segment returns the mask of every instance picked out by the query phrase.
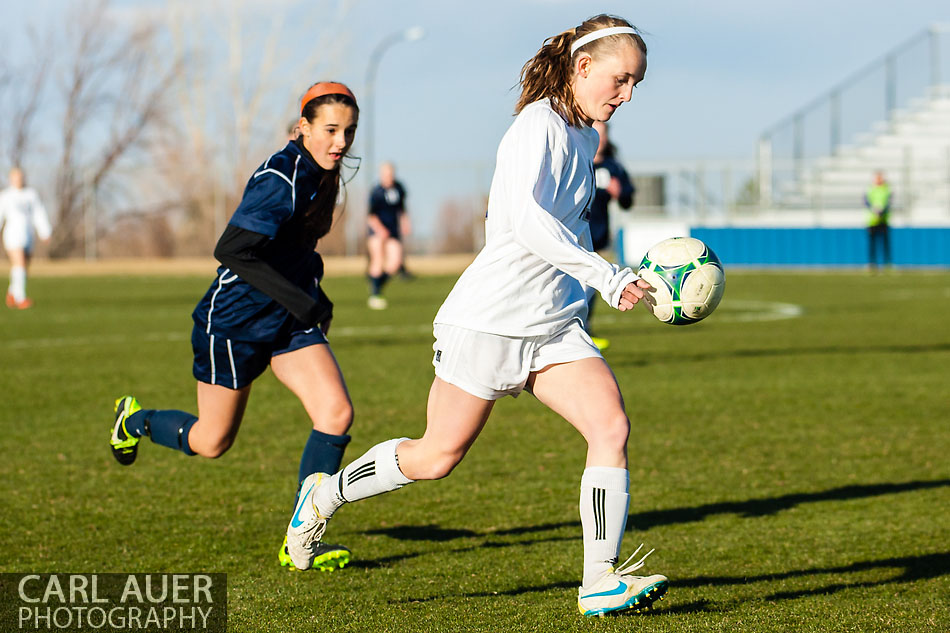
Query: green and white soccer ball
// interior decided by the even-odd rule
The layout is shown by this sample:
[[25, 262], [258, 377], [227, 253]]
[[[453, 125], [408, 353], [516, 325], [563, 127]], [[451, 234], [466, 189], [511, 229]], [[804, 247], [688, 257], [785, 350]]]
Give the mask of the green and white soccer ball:
[[699, 239], [688, 237], [677, 237], [664, 240], [650, 248], [641, 261], [637, 274], [654, 288], [645, 299], [644, 303], [656, 318], [662, 322], [674, 325], [685, 325], [698, 322], [711, 314], [720, 303], [725, 288], [725, 276], [721, 262], [714, 252]]

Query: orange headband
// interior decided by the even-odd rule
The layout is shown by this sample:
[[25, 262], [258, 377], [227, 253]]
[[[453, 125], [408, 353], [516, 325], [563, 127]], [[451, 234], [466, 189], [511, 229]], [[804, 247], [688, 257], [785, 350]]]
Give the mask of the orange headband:
[[300, 106], [301, 113], [308, 102], [319, 97], [330, 94], [338, 94], [348, 96], [355, 102], [356, 98], [347, 86], [341, 83], [331, 82], [318, 82], [311, 87], [302, 98]]

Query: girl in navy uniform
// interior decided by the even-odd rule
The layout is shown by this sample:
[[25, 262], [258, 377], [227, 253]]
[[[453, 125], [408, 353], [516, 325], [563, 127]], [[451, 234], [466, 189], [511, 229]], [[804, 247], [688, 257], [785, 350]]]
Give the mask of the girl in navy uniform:
[[395, 179], [395, 169], [392, 163], [386, 162], [380, 166], [379, 183], [371, 192], [367, 219], [368, 227], [367, 249], [369, 257], [368, 274], [370, 282], [370, 295], [367, 305], [372, 309], [385, 309], [388, 303], [381, 295], [382, 289], [390, 277], [404, 270], [404, 250], [402, 239], [409, 234], [410, 226], [405, 204], [406, 192], [402, 184]]
[[[213, 252], [221, 263], [214, 281], [193, 312], [194, 375], [197, 380], [198, 417], [184, 411], [143, 409], [132, 395], [117, 399], [110, 446], [114, 456], [123, 466], [134, 463], [140, 438], [147, 435], [153, 442], [192, 455], [216, 458], [227, 452], [235, 440], [254, 380], [270, 366], [276, 377], [301, 400], [314, 426], [300, 460], [299, 481], [316, 472], [334, 473], [339, 469], [353, 416], [352, 405], [340, 370], [326, 339], [332, 316], [332, 305], [319, 284], [324, 272], [322, 258], [314, 250], [318, 240], [329, 232], [340, 185], [340, 165], [353, 143], [359, 112], [353, 93], [342, 83], [322, 82], [313, 85], [302, 98], [297, 137], [268, 159], [250, 176], [241, 201]], [[320, 550], [318, 569], [343, 567], [350, 560], [347, 548], [329, 544]], [[279, 556], [282, 566], [291, 564], [283, 546]]]
[[[593, 251], [600, 252], [607, 248], [611, 241], [608, 207], [611, 200], [616, 200], [621, 209], [628, 210], [633, 206], [635, 189], [626, 172], [616, 157], [616, 148], [610, 141], [608, 135], [608, 126], [606, 122], [595, 121], [592, 126], [598, 132], [599, 138], [597, 150], [593, 160], [596, 188], [595, 195], [592, 203], [589, 222]], [[594, 307], [597, 302], [596, 296], [592, 295], [588, 302], [587, 330], [596, 346], [602, 351], [609, 347], [609, 342], [606, 338], [593, 336], [593, 331], [591, 325]]]

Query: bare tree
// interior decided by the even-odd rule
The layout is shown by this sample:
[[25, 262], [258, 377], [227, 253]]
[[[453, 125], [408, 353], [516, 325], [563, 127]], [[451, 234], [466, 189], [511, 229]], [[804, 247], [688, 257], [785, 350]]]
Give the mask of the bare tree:
[[33, 53], [23, 68], [18, 71], [16, 82], [11, 82], [9, 111], [10, 141], [7, 149], [10, 162], [14, 165], [22, 165], [33, 135], [33, 124], [39, 112], [42, 97], [48, 81], [49, 72], [53, 59], [53, 48], [47, 38], [41, 38], [35, 31], [31, 31], [29, 36]]
[[470, 253], [476, 251], [475, 232], [481, 223], [481, 217], [474, 209], [471, 201], [465, 200], [445, 199], [440, 206], [436, 223], [435, 248], [438, 253]]
[[[5, 112], [7, 109], [5, 103], [9, 96], [9, 88], [11, 81], [12, 74], [3, 55], [0, 55], [0, 106]], [[0, 148], [4, 144], [5, 138], [5, 131], [0, 123]]]
[[[313, 34], [314, 53], [301, 60], [296, 54], [296, 47], [287, 46], [288, 14], [281, 2], [264, 7], [243, 0], [195, 2], [176, 0], [170, 3], [167, 23], [176, 56], [190, 60], [174, 86], [177, 134], [169, 135], [156, 147], [153, 159], [172, 190], [178, 193], [186, 221], [181, 229], [182, 250], [207, 253], [222, 230], [229, 212], [236, 206], [250, 172], [285, 140], [287, 124], [297, 113], [293, 105], [319, 71], [328, 72], [341, 61], [337, 58], [345, 33], [342, 24], [350, 10], [353, 0], [323, 0], [306, 4], [306, 11], [294, 13], [295, 31]], [[258, 13], [266, 9], [266, 23]]]
[[[56, 221], [49, 251], [55, 257], [75, 255], [108, 232], [105, 227], [156, 227], [162, 252], [208, 252], [239, 198], [251, 169], [283, 143], [286, 125], [297, 113], [293, 104], [310, 82], [325, 78], [316, 72], [332, 72], [344, 47], [343, 21], [355, 0], [322, 0], [292, 18], [301, 31], [314, 35], [304, 56], [286, 40], [289, 7], [281, 0], [266, 7], [243, 0], [170, 0], [162, 7], [126, 9], [111, 7], [108, 0], [75, 0], [72, 8], [44, 39], [34, 35], [28, 59], [14, 67], [0, 55], [0, 153], [14, 162], [43, 162]], [[58, 132], [36, 124], [41, 119], [62, 121]], [[168, 230], [176, 232], [176, 247], [169, 248]]]
[[89, 218], [85, 217], [87, 192], [96, 192], [107, 180], [121, 159], [130, 153], [162, 113], [163, 95], [175, 77], [179, 63], [173, 60], [156, 67], [159, 57], [154, 54], [157, 25], [145, 22], [121, 28], [109, 17], [107, 0], [99, 0], [93, 7], [76, 7], [69, 17], [63, 47], [69, 61], [62, 84], [63, 124], [59, 139], [61, 154], [54, 186], [58, 213], [50, 250], [52, 257], [76, 254], [89, 232]]

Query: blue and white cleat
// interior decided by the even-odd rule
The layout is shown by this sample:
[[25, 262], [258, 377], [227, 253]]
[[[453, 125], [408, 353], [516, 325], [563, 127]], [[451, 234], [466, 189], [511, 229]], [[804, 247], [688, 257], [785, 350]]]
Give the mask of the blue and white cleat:
[[[579, 590], [578, 609], [584, 616], [603, 616], [608, 613], [626, 610], [638, 611], [650, 607], [655, 601], [663, 599], [668, 589], [669, 581], [665, 576], [657, 574], [645, 577], [631, 575], [631, 573], [644, 566], [644, 560], [655, 550], [651, 550], [639, 561], [627, 567], [621, 566], [603, 576], [589, 587], [583, 587]], [[624, 564], [625, 565], [643, 548], [642, 544]]]
[[321, 540], [329, 519], [320, 516], [314, 503], [314, 494], [317, 488], [328, 475], [324, 473], [314, 473], [304, 479], [296, 508], [287, 530], [286, 551], [293, 567], [300, 570], [315, 568], [325, 572], [344, 567], [349, 561], [351, 551], [342, 546], [325, 544]]

